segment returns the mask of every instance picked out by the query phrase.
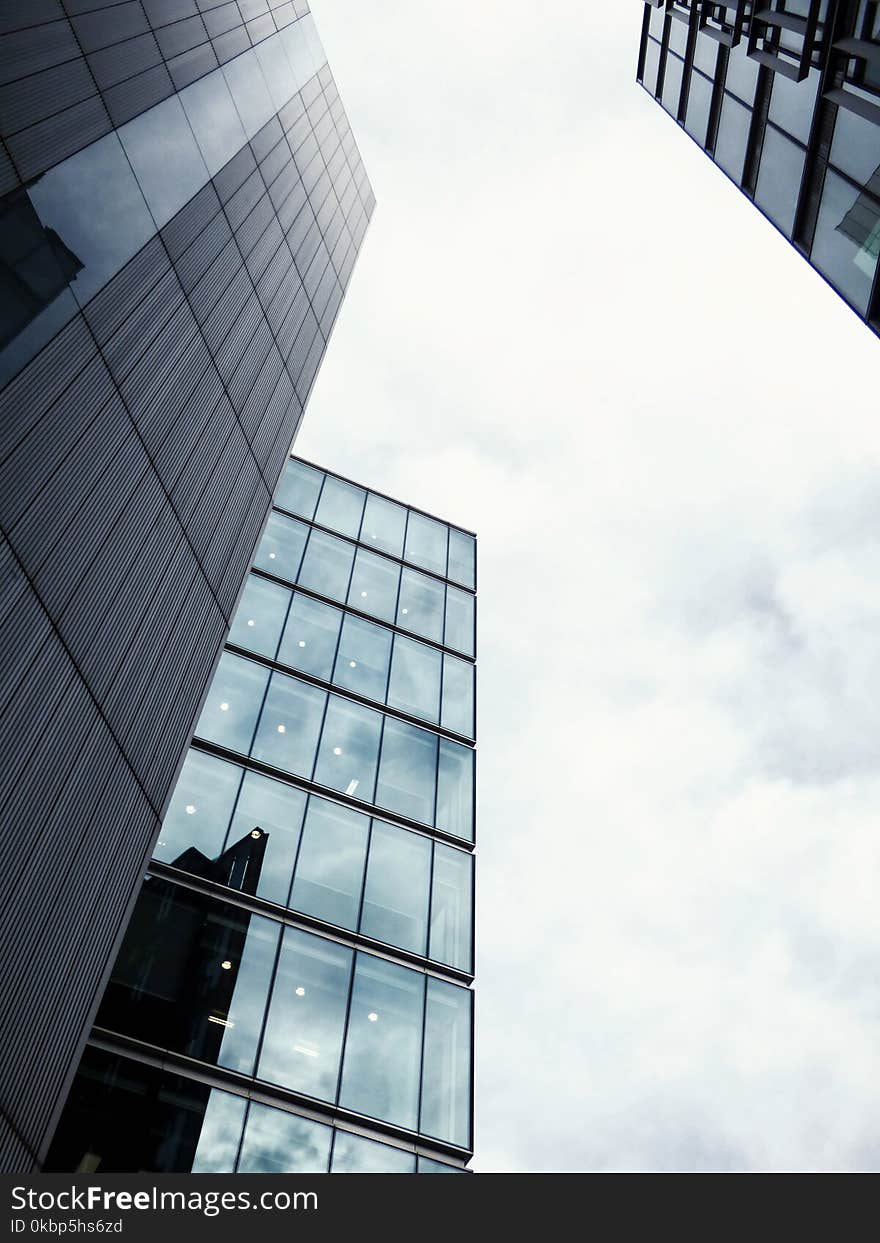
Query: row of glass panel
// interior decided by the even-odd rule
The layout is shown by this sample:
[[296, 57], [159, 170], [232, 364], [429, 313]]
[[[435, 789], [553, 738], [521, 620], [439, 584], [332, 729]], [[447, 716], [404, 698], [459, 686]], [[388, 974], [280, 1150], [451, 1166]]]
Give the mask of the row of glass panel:
[[145, 881], [97, 1017], [99, 1026], [415, 1131], [468, 1148], [470, 1141], [471, 1079], [471, 992], [465, 988], [224, 903], [151, 876]]
[[[867, 186], [878, 187], [880, 164], [880, 126], [846, 109], [838, 108], [830, 156], [830, 167], [826, 173], [810, 260], [862, 315], [868, 310], [880, 249], [880, 200]], [[815, 70], [799, 84], [778, 73], [773, 75], [768, 122], [764, 135], [754, 201], [788, 237], [792, 236], [804, 169], [805, 151], [815, 108], [818, 74]], [[758, 64], [747, 58], [744, 43], [731, 52], [726, 82], [737, 94], [725, 90], [713, 159], [737, 184], [741, 183], [751, 124]], [[691, 72], [685, 128], [704, 145], [713, 84], [697, 70]], [[682, 62], [671, 53], [667, 57], [662, 98], [663, 107], [676, 115], [682, 78]], [[649, 61], [655, 77], [659, 49], [649, 39]], [[646, 61], [645, 84], [650, 86]], [[748, 108], [739, 98], [748, 98]]]
[[288, 666], [472, 738], [474, 734], [474, 665], [404, 636], [251, 573], [229, 635], [229, 641]]
[[418, 635], [473, 657], [475, 648], [475, 608], [473, 595], [397, 562], [272, 511], [253, 564], [284, 579]]
[[0, 384], [22, 366], [163, 226], [304, 86], [326, 60], [311, 15], [306, 15], [44, 172], [26, 190], [42, 228], [77, 260], [73, 272], [46, 273], [46, 284], [61, 291], [0, 354]]
[[159, 860], [286, 907], [466, 971], [472, 970], [473, 858], [467, 853], [303, 791], [192, 749], [188, 755], [153, 854]]
[[471, 589], [475, 587], [476, 546], [474, 537], [456, 528], [294, 459], [290, 459], [278, 487], [276, 503], [284, 509], [404, 560], [460, 583]]
[[462, 1169], [287, 1112], [93, 1047], [86, 1049], [45, 1166], [47, 1172], [115, 1173], [136, 1172], [191, 1173], [465, 1173]]
[[474, 752], [470, 748], [311, 685], [226, 651], [217, 668], [196, 731], [197, 736], [338, 792], [468, 840], [473, 841], [474, 797]]

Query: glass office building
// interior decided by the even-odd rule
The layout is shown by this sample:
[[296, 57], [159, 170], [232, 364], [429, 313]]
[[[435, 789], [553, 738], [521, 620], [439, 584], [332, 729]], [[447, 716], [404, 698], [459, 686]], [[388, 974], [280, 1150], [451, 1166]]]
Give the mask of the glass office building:
[[0, 1036], [4, 1065], [0, 1095], [0, 1171], [39, 1169], [81, 1054], [242, 588], [374, 207], [373, 194], [307, 4], [298, 0], [6, 0], [0, 7], [0, 736], [0, 945], [4, 966]]
[[729, 4], [693, 0], [647, 0], [644, 10], [637, 79], [873, 330], [880, 333], [880, 4], [875, 0], [737, 0]]
[[63, 1171], [456, 1172], [472, 1152], [472, 1028], [475, 679], [475, 540], [472, 534], [291, 457], [271, 512], [46, 1167]]

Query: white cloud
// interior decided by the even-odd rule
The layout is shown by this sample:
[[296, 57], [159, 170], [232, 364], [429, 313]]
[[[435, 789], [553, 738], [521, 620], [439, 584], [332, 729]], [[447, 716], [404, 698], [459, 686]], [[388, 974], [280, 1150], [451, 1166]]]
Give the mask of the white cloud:
[[361, 5], [315, 0], [316, 17], [379, 201], [297, 448], [306, 456], [477, 530], [480, 538], [478, 1169], [865, 1169], [877, 1166], [880, 1093], [877, 991], [878, 765], [880, 429], [874, 394], [877, 341], [633, 81], [640, 7], [482, 2], [456, 10], [392, 0]]

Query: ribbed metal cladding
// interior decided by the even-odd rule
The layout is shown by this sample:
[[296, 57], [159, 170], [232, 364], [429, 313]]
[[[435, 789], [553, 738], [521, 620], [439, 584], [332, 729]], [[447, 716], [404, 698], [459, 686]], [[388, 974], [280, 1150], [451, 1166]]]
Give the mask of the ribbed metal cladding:
[[[0, 1170], [25, 1171], [40, 1167], [228, 626], [278, 479], [302, 416], [375, 202], [331, 74], [325, 65], [76, 313], [0, 393], [0, 740], [5, 760], [0, 778], [0, 933], [4, 962], [4, 1003], [0, 1015], [4, 1068], [0, 1098]], [[303, 16], [308, 5], [261, 0], [216, 5], [205, 0], [14, 0], [0, 15], [0, 194], [27, 182]]]

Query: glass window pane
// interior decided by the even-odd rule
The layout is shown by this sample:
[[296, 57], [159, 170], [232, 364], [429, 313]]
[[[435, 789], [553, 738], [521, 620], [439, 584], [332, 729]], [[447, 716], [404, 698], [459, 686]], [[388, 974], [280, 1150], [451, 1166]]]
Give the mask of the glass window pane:
[[419, 642], [397, 635], [395, 639], [388, 702], [392, 706], [436, 723], [438, 719], [442, 658], [439, 652]]
[[284, 770], [307, 778], [311, 777], [318, 737], [327, 696], [325, 691], [276, 673], [272, 677], [252, 752], [254, 757]]
[[209, 173], [212, 177], [244, 146], [247, 139], [225, 79], [221, 73], [215, 71], [207, 74], [178, 93], [179, 97], [196, 138]]
[[470, 1142], [471, 993], [467, 989], [430, 977], [427, 982], [423, 1076], [420, 1129], [424, 1133], [467, 1147]]
[[440, 739], [440, 746], [437, 796], [436, 827], [469, 841], [473, 841], [473, 769], [474, 753], [471, 749], [446, 739]]
[[247, 1074], [251, 1074], [277, 946], [279, 924], [151, 876], [145, 880], [99, 1012], [98, 1025]]
[[270, 1005], [258, 1070], [259, 1077], [324, 1100], [335, 1101], [341, 1047], [352, 960], [351, 950], [326, 939], [288, 927], [284, 932], [280, 957]]
[[397, 624], [417, 634], [438, 642], [442, 641], [444, 596], [445, 592], [443, 584], [416, 571], [404, 568], [402, 574], [397, 613]]
[[694, 64], [712, 80], [715, 76], [719, 47], [718, 42], [703, 32], [698, 35], [695, 47]]
[[448, 577], [472, 589], [475, 585], [476, 543], [475, 538], [455, 528], [449, 528], [449, 554]]
[[[153, 852], [154, 857], [168, 863], [203, 874], [198, 856], [202, 856], [205, 864], [220, 853], [242, 776], [241, 768], [195, 750], [189, 750]], [[183, 857], [194, 851], [196, 856]]]
[[416, 1129], [419, 1089], [419, 1069], [422, 1034], [424, 975], [363, 953], [357, 955], [341, 1082], [340, 1106], [412, 1129]]
[[254, 136], [276, 111], [253, 48], [233, 58], [223, 65], [222, 70], [242, 121], [245, 131], [249, 138]]
[[211, 1091], [198, 1139], [197, 1147], [192, 1159], [191, 1173], [233, 1173], [247, 1100], [227, 1092], [215, 1089]]
[[282, 475], [275, 498], [275, 503], [284, 508], [309, 520], [313, 519], [324, 477], [323, 473], [296, 460], [289, 459]]
[[[675, 55], [668, 53], [666, 57], [663, 88], [661, 98], [662, 105], [673, 117], [677, 116], [681, 90], [683, 67], [683, 62]], [[675, 28], [680, 24], [673, 22], [671, 27]]]
[[475, 651], [475, 599], [472, 595], [449, 586], [446, 596], [445, 630], [443, 641], [447, 646], [463, 652], [467, 655], [473, 656]]
[[367, 498], [361, 535], [361, 541], [396, 557], [402, 556], [404, 535], [406, 523], [406, 508], [371, 493]]
[[415, 1164], [415, 1154], [339, 1130], [335, 1133], [331, 1173], [413, 1173]]
[[260, 665], [228, 653], [223, 653], [209, 690], [195, 733], [199, 736], [244, 754], [248, 753], [270, 672]]
[[97, 1172], [101, 1175], [136, 1171], [172, 1173], [232, 1172], [241, 1131], [245, 1099], [125, 1058], [114, 1056], [93, 1047], [86, 1048], [45, 1164], [48, 1172]]
[[333, 679], [336, 683], [369, 698], [384, 703], [387, 689], [392, 636], [390, 631], [361, 619], [347, 615], [343, 625]]
[[446, 574], [448, 530], [446, 525], [411, 510], [409, 514], [406, 536], [405, 560], [442, 575]]
[[242, 1173], [326, 1173], [328, 1169], [332, 1128], [314, 1121], [252, 1101], [248, 1115], [237, 1172]]
[[880, 250], [880, 203], [864, 190], [860, 191], [828, 169], [825, 180], [811, 260], [863, 315], [867, 310]]
[[353, 538], [358, 538], [366, 495], [363, 489], [328, 475], [325, 480], [315, 518], [316, 522]]
[[[306, 794], [283, 783], [249, 771], [245, 777], [230, 829], [224, 858], [228, 869], [228, 878], [224, 882], [282, 905], [287, 905], [290, 886], [306, 801]], [[260, 837], [253, 836], [259, 830]]]
[[352, 930], [357, 928], [363, 882], [369, 825], [368, 817], [352, 810], [313, 796], [309, 803], [291, 898], [291, 908]]
[[273, 112], [280, 110], [291, 98], [298, 88], [282, 43], [280, 39], [269, 37], [256, 42], [254, 49], [272, 98]]
[[712, 84], [695, 69], [691, 75], [688, 98], [685, 128], [701, 145], [705, 147], [706, 136], [712, 92]]
[[418, 1156], [417, 1163], [417, 1172], [420, 1174], [463, 1174], [467, 1171], [460, 1167], [451, 1166], [422, 1156]]
[[229, 641], [270, 658], [275, 657], [291, 594], [286, 588], [252, 574], [247, 581], [229, 635]]
[[277, 513], [271, 513], [255, 557], [255, 565], [282, 578], [295, 582], [297, 578], [309, 531], [308, 527], [301, 523]]
[[686, 17], [684, 21], [678, 20], [673, 16], [672, 20], [669, 23], [668, 46], [680, 56], [683, 57], [685, 52], [688, 35], [688, 23]]
[[81, 306], [108, 282], [155, 232], [155, 225], [117, 134], [113, 132], [50, 169], [28, 187], [28, 196], [36, 210], [43, 230], [52, 230], [64, 248], [61, 253], [75, 258], [77, 266], [72, 271], [65, 267], [74, 295]]
[[751, 108], [754, 101], [759, 65], [757, 61], [748, 57], [747, 52], [747, 38], [741, 41], [737, 48], [731, 49], [728, 64], [725, 82], [726, 89], [730, 91]]
[[327, 681], [331, 678], [341, 622], [343, 614], [340, 610], [299, 593], [295, 593], [288, 616], [283, 637], [278, 653], [278, 661]]
[[394, 619], [397, 600], [400, 567], [389, 559], [358, 549], [348, 597], [349, 604], [382, 620], [390, 621]]
[[351, 796], [371, 801], [373, 796], [382, 719], [380, 713], [331, 695], [326, 715], [314, 778], [318, 783]]
[[791, 235], [800, 187], [804, 160], [804, 151], [768, 125], [765, 133], [755, 198], [756, 202], [789, 238]]
[[473, 857], [464, 852], [436, 842], [434, 850], [429, 957], [465, 971], [473, 970], [472, 946]]
[[441, 723], [444, 727], [469, 737], [474, 737], [474, 666], [445, 654], [443, 661], [443, 683]]
[[813, 116], [819, 76], [818, 69], [812, 69], [807, 79], [797, 83], [780, 73], [774, 73], [769, 110], [769, 119], [805, 144], [809, 141], [811, 123]]
[[209, 180], [209, 174], [178, 96], [173, 95], [119, 127], [117, 131], [157, 226], [161, 229]]
[[739, 185], [741, 181], [751, 121], [751, 113], [737, 102], [729, 95], [725, 95], [723, 102], [714, 155], [715, 160]]
[[425, 954], [431, 845], [427, 838], [374, 820], [371, 839], [360, 931], [365, 935], [420, 954]]
[[652, 95], [656, 95], [657, 76], [659, 65], [659, 57], [660, 51], [659, 46], [653, 39], [648, 39], [645, 56], [642, 80], [644, 86]]
[[388, 717], [385, 721], [376, 797], [377, 805], [430, 825], [433, 819], [437, 750], [437, 737], [429, 732]]
[[876, 123], [841, 107], [837, 111], [830, 158], [831, 163], [853, 178], [859, 185], [865, 185], [875, 178], [880, 164], [880, 128]]
[[312, 530], [298, 580], [302, 586], [332, 599], [345, 600], [354, 556], [354, 546], [332, 536]]

